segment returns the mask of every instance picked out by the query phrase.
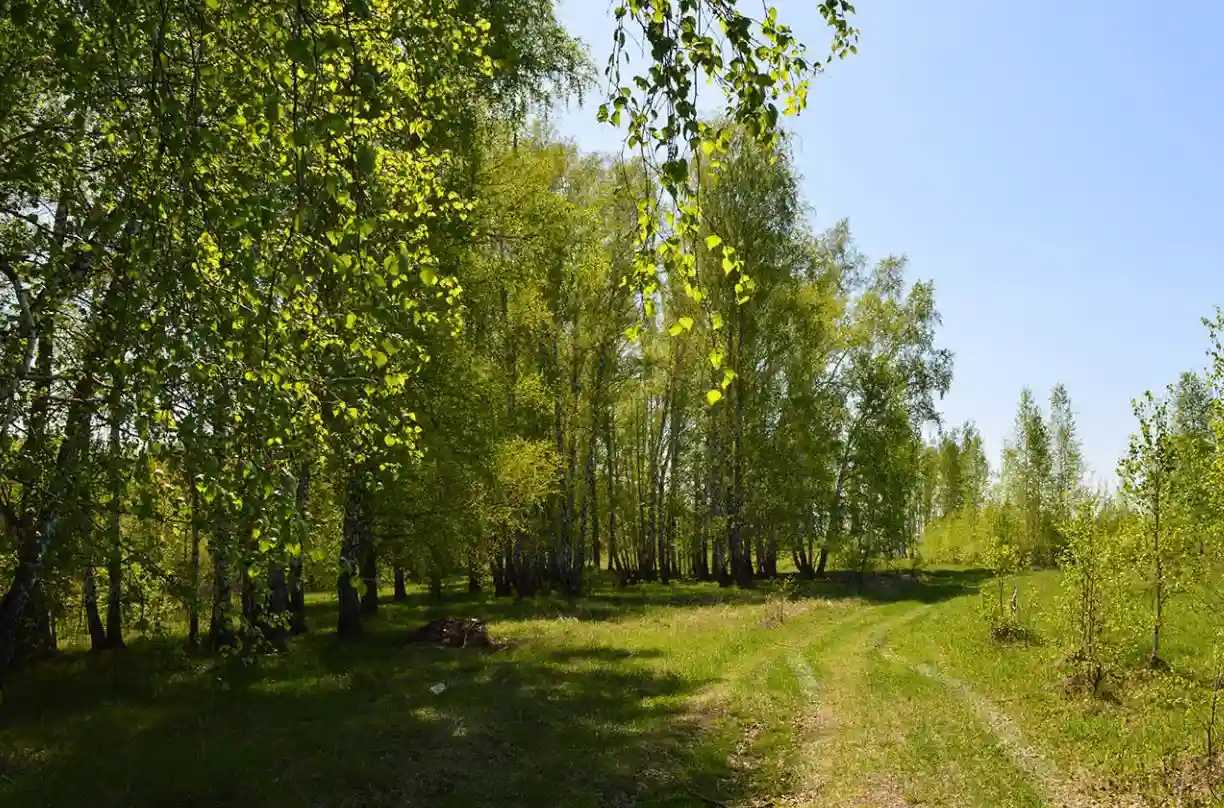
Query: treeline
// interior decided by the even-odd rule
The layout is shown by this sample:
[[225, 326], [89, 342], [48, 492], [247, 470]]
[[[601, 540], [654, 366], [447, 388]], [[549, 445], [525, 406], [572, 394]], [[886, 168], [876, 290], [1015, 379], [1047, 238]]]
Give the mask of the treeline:
[[[305, 630], [305, 592], [336, 591], [339, 634], [353, 637], [378, 605], [378, 583], [468, 572], [471, 584], [527, 597], [545, 587], [580, 594], [586, 569], [607, 563], [628, 578], [712, 577], [744, 584], [792, 550], [813, 571], [830, 549], [853, 542], [865, 558], [902, 542], [916, 425], [930, 415], [930, 396], [947, 385], [947, 357], [932, 348], [935, 313], [929, 285], [906, 286], [898, 260], [868, 269], [841, 228], [819, 237], [808, 232], [777, 117], [801, 109], [811, 76], [822, 67], [772, 14], [753, 21], [730, 0], [625, 6], [617, 12], [608, 104], [600, 116], [626, 128], [630, 154], [617, 161], [581, 154], [529, 122], [535, 113], [585, 87], [591, 71], [583, 50], [556, 21], [550, 0], [392, 0], [15, 2], [0, 4], [0, 508], [0, 671], [55, 648], [63, 631], [86, 632], [93, 648], [120, 648], [130, 632], [183, 630], [192, 644], [252, 648]], [[820, 7], [832, 33], [831, 59], [854, 49], [848, 2], [831, 0]], [[723, 118], [701, 121], [689, 93], [697, 80], [724, 90]], [[635, 37], [651, 46], [639, 76], [624, 49]]]
[[[777, 573], [780, 556], [808, 575], [822, 572], [832, 551], [860, 566], [911, 547], [916, 534], [914, 485], [921, 453], [920, 427], [935, 416], [934, 399], [949, 384], [950, 357], [934, 345], [937, 318], [930, 284], [906, 284], [903, 261], [888, 259], [871, 266], [854, 249], [845, 224], [817, 236], [808, 229], [791, 160], [783, 146], [770, 152], [737, 138], [703, 192], [704, 213], [721, 236], [703, 233], [694, 271], [704, 297], [695, 302], [676, 278], [664, 281], [650, 306], [624, 282], [633, 260], [634, 208], [624, 205], [627, 171], [536, 135], [499, 157], [516, 190], [506, 207], [487, 211], [506, 240], [492, 254], [467, 255], [454, 270], [476, 304], [462, 340], [434, 350], [436, 375], [422, 391], [425, 458], [406, 489], [396, 489], [408, 509], [419, 499], [440, 503], [431, 521], [389, 511], [394, 528], [377, 542], [382, 555], [435, 580], [465, 567], [474, 586], [488, 574], [497, 594], [531, 596], [543, 585], [580, 595], [587, 567], [605, 566], [628, 580], [669, 580], [680, 575], [744, 586]], [[724, 266], [732, 254], [752, 271], [750, 284]], [[482, 278], [471, 267], [495, 267]]]
[[1068, 518], [1073, 502], [1087, 491], [1087, 478], [1068, 389], [1061, 382], [1051, 389], [1047, 413], [1029, 388], [1021, 390], [1014, 426], [993, 474], [978, 431], [972, 422], [945, 432], [925, 448], [923, 504], [924, 530], [922, 553], [927, 561], [956, 564], [980, 564], [988, 562], [993, 549], [1001, 542], [1014, 546], [1016, 554], [1028, 564], [1046, 567], [1055, 564], [1066, 542], [1058, 526]]
[[[1150, 668], [1165, 668], [1161, 641], [1172, 620], [1192, 619], [1200, 631], [1204, 620], [1214, 633], [1220, 632], [1218, 586], [1224, 552], [1224, 512], [1219, 492], [1224, 491], [1224, 375], [1220, 340], [1224, 318], [1206, 322], [1212, 343], [1211, 364], [1202, 371], [1187, 371], [1158, 395], [1148, 391], [1132, 402], [1137, 428], [1116, 468], [1117, 486], [1088, 485], [1069, 396], [1062, 384], [1052, 390], [1047, 415], [1027, 388], [1021, 393], [1014, 430], [1005, 445], [998, 474], [991, 477], [973, 425], [946, 433], [926, 449], [925, 524], [921, 551], [925, 560], [990, 566], [999, 580], [999, 598], [988, 610], [995, 631], [1005, 635], [1020, 628], [1003, 600], [1003, 580], [1030, 567], [1059, 567], [1063, 572], [1063, 598], [1054, 608], [1065, 630], [1069, 655], [1081, 682], [1096, 688], [1142, 646]], [[1176, 617], [1170, 617], [1169, 602], [1181, 597]], [[1208, 641], [1217, 652], [1223, 647], [1218, 638]], [[1219, 691], [1224, 678], [1216, 677], [1213, 693]]]

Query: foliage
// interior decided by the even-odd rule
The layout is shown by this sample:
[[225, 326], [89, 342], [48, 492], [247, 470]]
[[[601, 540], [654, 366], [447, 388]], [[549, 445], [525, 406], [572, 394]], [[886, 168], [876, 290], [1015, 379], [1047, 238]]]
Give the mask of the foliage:
[[[651, 314], [663, 279], [680, 285], [691, 300], [700, 305], [710, 292], [696, 268], [700, 257], [718, 258], [735, 282], [740, 299], [746, 299], [755, 281], [734, 245], [723, 241], [727, 234], [708, 227], [701, 186], [725, 168], [722, 157], [738, 136], [746, 136], [768, 153], [778, 145], [780, 100], [785, 115], [797, 115], [806, 105], [811, 75], [823, 69], [823, 61], [812, 61], [790, 27], [779, 21], [776, 8], [765, 6], [763, 19], [756, 20], [744, 14], [736, 0], [667, 0], [659, 3], [625, 0], [614, 5], [615, 46], [607, 64], [608, 99], [599, 109], [599, 120], [627, 129], [627, 147], [639, 149], [640, 159], [657, 179], [661, 196], [642, 198], [637, 204], [638, 248], [632, 279], [639, 290], [646, 313]], [[846, 0], [824, 0], [818, 8], [832, 33], [830, 60], [857, 52], [857, 31], [848, 21], [855, 8]], [[703, 121], [698, 112], [697, 90], [708, 82], [726, 99], [722, 119]], [[649, 57], [649, 69], [624, 77], [631, 64], [626, 45], [638, 40]], [[708, 390], [711, 405], [719, 399], [719, 387]], [[712, 325], [716, 310], [702, 306]]]
[[1057, 611], [1060, 635], [1064, 638], [1067, 662], [1072, 671], [1068, 680], [1070, 687], [1099, 694], [1108, 677], [1120, 667], [1133, 638], [1130, 628], [1135, 624], [1125, 550], [1119, 535], [1108, 528], [1101, 519], [1101, 501], [1094, 496], [1082, 496], [1071, 505], [1067, 517], [1057, 526], [1066, 543], [1058, 559], [1063, 573]]
[[[642, 292], [642, 234], [664, 230], [712, 232], [709, 217], [681, 200], [711, 163], [680, 177], [677, 160], [659, 169], [654, 150], [726, 151], [738, 133], [755, 145], [724, 164], [775, 163], [778, 100], [799, 111], [815, 64], [773, 10], [755, 24], [729, 0], [620, 8], [613, 65], [622, 64], [625, 26], [639, 25], [652, 43], [649, 65], [630, 90], [629, 139], [651, 152], [626, 163], [579, 154], [530, 121], [535, 112], [583, 87], [590, 74], [576, 41], [558, 24], [549, 0], [309, 0], [294, 4], [111, 0], [98, 4], [8, 2], [0, 10], [0, 260], [4, 329], [0, 336], [0, 451], [4, 528], [0, 559], [6, 585], [0, 612], [0, 681], [11, 659], [50, 651], [71, 604], [81, 604], [95, 648], [123, 646], [124, 627], [150, 631], [176, 616], [188, 620], [190, 641], [221, 648], [303, 632], [305, 591], [330, 579], [338, 589], [340, 633], [354, 637], [377, 607], [379, 574], [440, 576], [466, 566], [472, 587], [509, 558], [519, 595], [551, 583], [579, 593], [588, 550], [598, 559], [603, 519], [611, 552], [618, 525], [635, 524], [634, 566], [671, 565], [688, 496], [677, 480], [694, 453], [695, 406], [710, 389], [726, 391], [735, 373], [723, 367], [717, 389], [701, 376], [698, 350], [631, 347], [624, 330], [665, 306], [682, 332], [692, 330], [701, 310], [676, 302], [680, 276]], [[727, 119], [707, 125], [684, 99], [698, 74], [730, 93]], [[840, 56], [854, 44], [846, 2], [824, 7]], [[764, 253], [776, 273], [790, 273], [797, 223]], [[723, 250], [706, 241], [719, 280], [736, 238], [726, 229]], [[739, 307], [753, 282], [735, 271], [728, 282]], [[617, 424], [633, 400], [645, 402], [645, 421]], [[785, 162], [767, 176], [775, 188], [796, 183]], [[661, 127], [644, 110], [661, 104], [672, 118]], [[663, 393], [653, 380], [659, 359], [670, 367]], [[649, 500], [651, 525], [628, 515]], [[616, 487], [616, 477], [632, 468], [634, 489]], [[658, 192], [670, 193], [676, 210], [656, 206]], [[706, 29], [718, 22], [727, 53]], [[638, 365], [639, 399], [626, 383]]]
[[997, 512], [990, 538], [990, 544], [984, 561], [992, 573], [992, 584], [982, 589], [982, 612], [988, 626], [991, 637], [1001, 642], [1009, 642], [1027, 637], [1027, 631], [1020, 620], [1019, 607], [1018, 575], [1025, 561], [1025, 557], [1022, 543], [1023, 534], [1018, 532], [1014, 515], [1007, 509], [1002, 509]]
[[1134, 557], [1150, 590], [1152, 603], [1151, 629], [1152, 639], [1150, 665], [1155, 668], [1165, 665], [1160, 656], [1160, 639], [1166, 598], [1190, 569], [1185, 552], [1183, 516], [1174, 488], [1178, 460], [1167, 399], [1157, 399], [1149, 392], [1132, 404], [1139, 423], [1139, 432], [1132, 436], [1128, 453], [1119, 464], [1119, 475], [1122, 480], [1124, 493], [1133, 507], [1136, 516], [1129, 525], [1135, 550]]

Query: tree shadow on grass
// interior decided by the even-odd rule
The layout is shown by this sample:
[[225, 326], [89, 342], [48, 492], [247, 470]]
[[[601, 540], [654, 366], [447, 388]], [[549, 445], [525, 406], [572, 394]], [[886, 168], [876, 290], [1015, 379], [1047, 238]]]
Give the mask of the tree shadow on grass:
[[814, 581], [818, 593], [824, 590], [826, 597], [849, 596], [880, 604], [907, 601], [926, 603], [937, 603], [974, 592], [994, 574], [989, 569], [949, 569], [923, 570], [912, 574], [907, 572], [870, 572], [863, 574], [847, 571], [832, 571], [826, 579]]
[[[405, 645], [395, 620], [388, 620], [357, 644], [338, 644], [325, 637], [312, 638], [289, 654], [263, 660], [249, 670], [236, 665], [225, 678], [193, 661], [133, 683], [96, 671], [75, 671], [72, 675], [20, 677], [11, 688], [0, 725], [0, 804], [7, 806], [133, 806], [398, 806], [675, 806], [700, 803], [697, 793], [732, 801], [746, 796], [729, 769], [726, 730], [701, 731], [685, 707], [686, 697], [707, 684], [658, 672], [648, 656], [598, 647], [566, 649], [528, 657], [513, 650], [491, 653]], [[128, 664], [134, 667], [150, 649], [132, 648]], [[89, 701], [90, 709], [60, 709], [61, 697], [77, 707]]]
[[[446, 593], [440, 603], [421, 591], [394, 605], [402, 619], [419, 622], [454, 615], [476, 617], [491, 623], [504, 620], [520, 621], [569, 617], [581, 620], [608, 621], [636, 617], [646, 610], [673, 608], [679, 609], [723, 605], [764, 604], [777, 586], [774, 581], [758, 580], [751, 589], [721, 587], [712, 582], [679, 581], [671, 584], [642, 583], [620, 588], [609, 574], [590, 575], [591, 592], [578, 599], [546, 594], [526, 599], [492, 597], [482, 593]], [[823, 578], [807, 579], [792, 573], [779, 578], [794, 580], [792, 598], [857, 599], [876, 604], [904, 601], [935, 603], [974, 592], [992, 573], [984, 569], [920, 571], [916, 573], [833, 571]], [[332, 614], [327, 619], [334, 620], [334, 607], [328, 606]]]

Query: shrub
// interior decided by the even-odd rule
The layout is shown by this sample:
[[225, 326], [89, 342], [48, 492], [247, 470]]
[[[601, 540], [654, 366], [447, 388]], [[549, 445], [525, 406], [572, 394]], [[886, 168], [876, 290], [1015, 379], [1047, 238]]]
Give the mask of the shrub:
[[1100, 695], [1106, 679], [1117, 668], [1125, 646], [1126, 629], [1138, 615], [1132, 615], [1133, 608], [1127, 592], [1125, 546], [1119, 533], [1108, 531], [1100, 518], [1101, 513], [1100, 500], [1095, 496], [1085, 496], [1071, 507], [1069, 515], [1057, 526], [1066, 543], [1058, 559], [1063, 570], [1062, 585], [1057, 607], [1058, 623], [1067, 650], [1066, 662], [1070, 669], [1067, 681], [1068, 689]]

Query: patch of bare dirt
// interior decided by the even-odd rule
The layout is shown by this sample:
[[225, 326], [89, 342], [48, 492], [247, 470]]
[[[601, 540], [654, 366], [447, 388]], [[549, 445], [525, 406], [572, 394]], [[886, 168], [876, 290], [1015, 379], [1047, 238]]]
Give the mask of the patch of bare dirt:
[[763, 729], [760, 724], [753, 723], [746, 726], [736, 745], [728, 758], [728, 765], [732, 771], [739, 773], [745, 773], [756, 769], [760, 765], [759, 761], [752, 752], [752, 748]]
[[485, 622], [472, 618], [445, 618], [431, 621], [410, 634], [408, 642], [438, 645], [444, 647], [494, 649], [500, 646], [490, 638]]
[[797, 715], [793, 721], [801, 737], [808, 738], [813, 738], [817, 735], [835, 730], [840, 725], [835, 711], [824, 705], [819, 705], [813, 709]]

